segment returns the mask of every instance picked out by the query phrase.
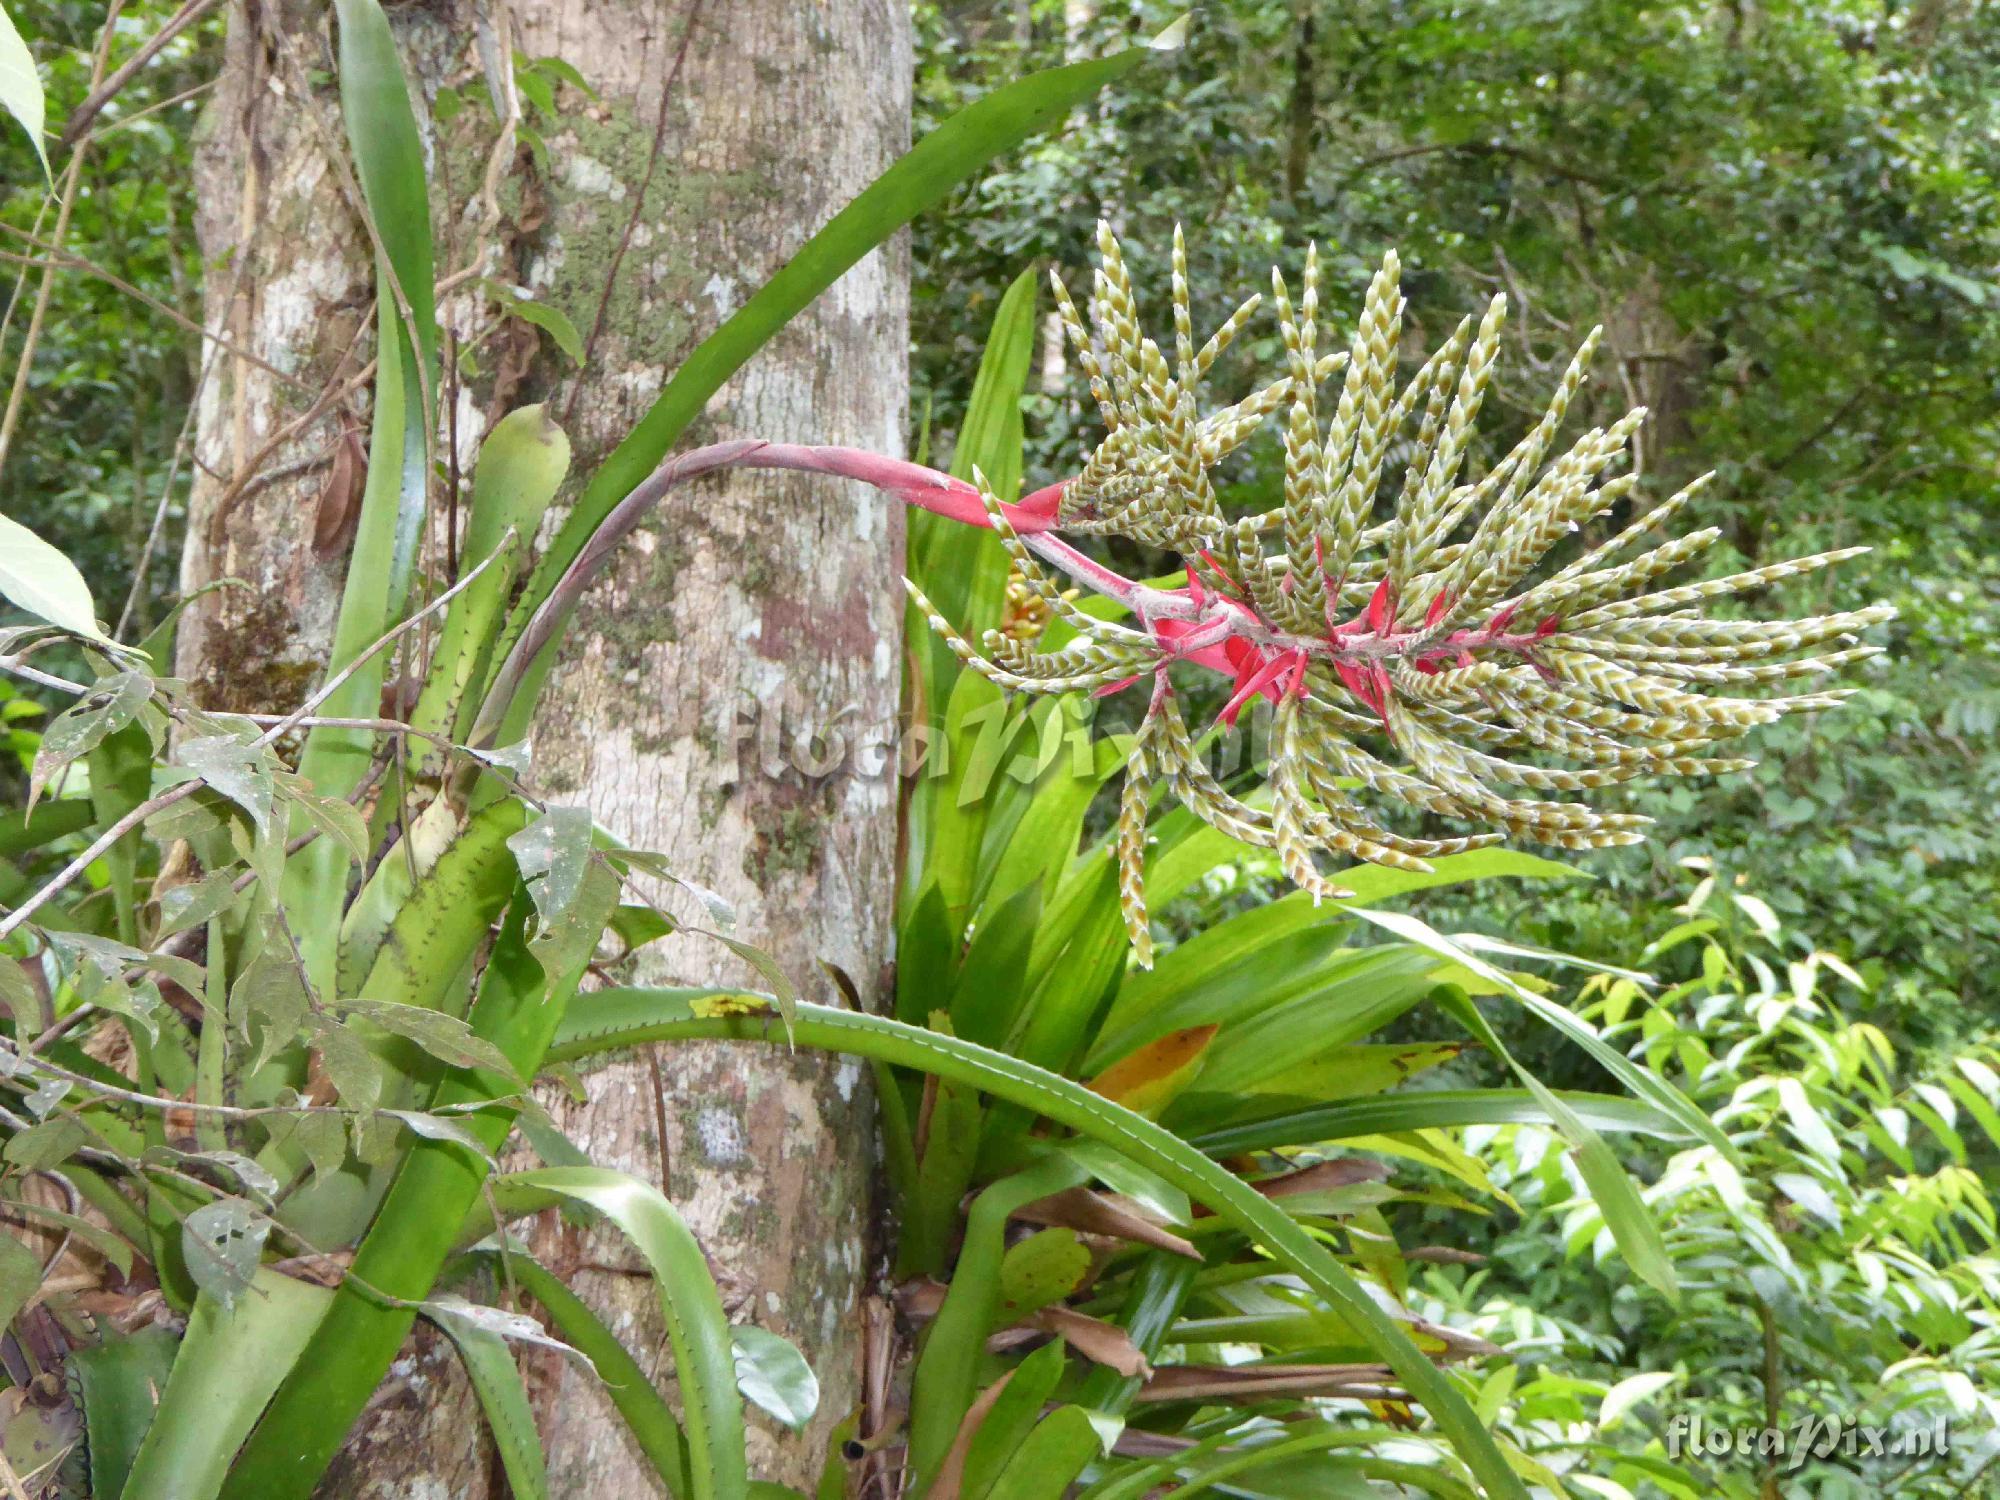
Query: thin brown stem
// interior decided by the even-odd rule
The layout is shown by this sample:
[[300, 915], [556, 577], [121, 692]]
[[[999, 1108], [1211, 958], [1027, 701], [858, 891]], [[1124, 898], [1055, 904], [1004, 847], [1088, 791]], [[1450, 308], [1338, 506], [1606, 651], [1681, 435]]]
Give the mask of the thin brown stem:
[[73, 146], [90, 127], [97, 114], [169, 43], [184, 30], [216, 7], [220, 0], [189, 0], [106, 79], [93, 79], [91, 93], [69, 114], [59, 139], [63, 146]]

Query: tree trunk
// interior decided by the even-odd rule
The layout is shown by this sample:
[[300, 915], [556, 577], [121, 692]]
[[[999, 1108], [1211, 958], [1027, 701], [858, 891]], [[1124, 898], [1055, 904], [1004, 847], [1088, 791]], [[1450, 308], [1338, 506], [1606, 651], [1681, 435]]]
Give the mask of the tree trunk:
[[[589, 347], [579, 374], [527, 323], [511, 322], [479, 346], [481, 376], [448, 401], [450, 435], [465, 460], [498, 412], [541, 398], [567, 427], [585, 477], [659, 392], [663, 377], [817, 227], [907, 145], [911, 62], [907, 8], [895, 0], [517, 1], [510, 14], [456, 0], [393, 9], [430, 151], [440, 274], [471, 263], [566, 313]], [[633, 539], [578, 614], [533, 733], [535, 789], [552, 801], [587, 804], [604, 826], [732, 901], [739, 936], [769, 949], [807, 993], [829, 991], [817, 961], [834, 962], [874, 1001], [892, 944], [895, 780], [856, 744], [893, 733], [899, 681], [901, 514], [861, 487], [795, 475], [722, 476], [683, 493]], [[295, 704], [323, 662], [344, 559], [317, 560], [310, 539], [341, 410], [264, 451], [328, 380], [365, 361], [371, 266], [360, 221], [325, 153], [341, 138], [323, 9], [299, 0], [239, 0], [199, 162], [210, 327], [298, 381], [296, 389], [244, 357], [221, 355], [202, 400], [184, 583], [235, 574], [255, 587], [209, 596], [183, 627], [182, 667], [209, 701], [240, 708]], [[794, 1339], [822, 1381], [820, 1415], [801, 1439], [764, 1426], [753, 1437], [753, 1471], [810, 1490], [829, 1429], [856, 1405], [863, 1287], [874, 1267], [872, 1099], [859, 1067], [781, 1051], [709, 1045], [620, 1061], [588, 1075], [589, 1104], [551, 1103], [592, 1159], [660, 1182], [701, 1239], [738, 1316]], [[867, 259], [725, 387], [690, 442], [743, 434], [900, 451], [906, 390], [906, 253], [900, 244]], [[449, 1353], [419, 1350], [372, 1409], [325, 1493], [471, 1498], [503, 1492]], [[556, 1360], [532, 1368], [555, 1496], [659, 1494], [599, 1389]], [[511, 54], [572, 64], [598, 97], [558, 83], [556, 119], [523, 107], [544, 151], [506, 162], [486, 237], [480, 187], [492, 134], [432, 125], [440, 85], [479, 98], [492, 65]], [[671, 1374], [652, 1289], [621, 1242], [544, 1223], [534, 1243], [664, 1380]], [[629, 966], [633, 982], [759, 982], [721, 945], [683, 933], [642, 951]], [[460, 291], [442, 312], [463, 340], [495, 312]], [[693, 925], [708, 919], [684, 899], [667, 903]]]

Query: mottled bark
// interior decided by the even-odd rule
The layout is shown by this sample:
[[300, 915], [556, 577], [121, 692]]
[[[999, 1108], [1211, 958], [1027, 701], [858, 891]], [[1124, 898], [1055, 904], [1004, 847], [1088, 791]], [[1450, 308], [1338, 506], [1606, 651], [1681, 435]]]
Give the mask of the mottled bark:
[[[829, 992], [817, 961], [838, 963], [873, 1001], [891, 945], [895, 800], [892, 774], [799, 735], [837, 727], [850, 750], [865, 730], [893, 727], [899, 676], [901, 514], [857, 485], [765, 472], [701, 483], [637, 535], [580, 611], [533, 736], [536, 784], [553, 801], [588, 804], [603, 824], [731, 900], [741, 936], [769, 948], [808, 991]], [[535, 118], [546, 161], [521, 151], [502, 180], [485, 269], [565, 312], [591, 346], [580, 376], [532, 329], [516, 324], [482, 346], [482, 379], [454, 402], [458, 451], [467, 456], [498, 409], [544, 398], [569, 429], [585, 476], [647, 406], [679, 359], [908, 142], [910, 64], [908, 10], [896, 0], [740, 0], [736, 3], [522, 0], [503, 20], [514, 52], [569, 61], [600, 97], [560, 88], [560, 119]], [[860, 1302], [873, 1261], [872, 1103], [859, 1067], [770, 1049], [705, 1046], [622, 1060], [588, 1073], [589, 1105], [550, 1102], [591, 1157], [661, 1182], [700, 1236], [739, 1315], [798, 1341], [824, 1386], [820, 1418], [802, 1440], [759, 1427], [752, 1470], [809, 1489], [831, 1426], [856, 1404]], [[241, 287], [223, 265], [210, 280], [210, 322], [316, 390], [365, 321], [370, 288], [362, 231], [323, 153], [340, 131], [330, 94], [272, 93], [285, 45], [328, 69], [323, 15], [258, 7], [233, 14], [228, 62], [201, 154], [206, 249], [237, 248]], [[212, 600], [185, 631], [183, 665], [219, 702], [289, 705], [323, 659], [341, 568], [310, 556], [311, 515], [326, 473], [309, 469], [244, 492], [213, 520], [229, 481], [306, 400], [254, 366], [224, 356], [201, 410], [203, 460], [184, 573], [190, 586], [233, 571], [258, 587]], [[690, 441], [744, 434], [900, 451], [905, 394], [906, 259], [900, 243], [865, 261], [726, 386]], [[449, 1356], [415, 1361], [372, 1410], [326, 1493], [439, 1500], [501, 1492]], [[660, 1492], [590, 1379], [538, 1359], [533, 1369], [553, 1494], [639, 1496]], [[543, 1224], [535, 1245], [604, 1314], [649, 1369], [669, 1371], [651, 1288], [620, 1241]], [[437, 0], [391, 11], [421, 91], [485, 89], [470, 0]], [[442, 274], [480, 253], [478, 182], [491, 136], [456, 128], [433, 132], [434, 197]], [[755, 982], [722, 947], [684, 933], [646, 950], [629, 966], [636, 982]], [[273, 469], [311, 459], [332, 443], [336, 424], [323, 420], [267, 457]], [[443, 312], [462, 338], [490, 314], [459, 296]], [[681, 917], [705, 920], [685, 899], [662, 893]]]

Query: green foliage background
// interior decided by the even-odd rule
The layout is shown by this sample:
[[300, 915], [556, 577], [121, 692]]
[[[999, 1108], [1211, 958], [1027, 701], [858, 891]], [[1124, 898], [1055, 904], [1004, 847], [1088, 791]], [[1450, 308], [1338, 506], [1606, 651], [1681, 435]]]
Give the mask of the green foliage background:
[[[172, 461], [203, 356], [190, 327], [201, 318], [202, 269], [194, 232], [193, 137], [204, 86], [215, 76], [221, 33], [219, 12], [174, 39], [106, 108], [65, 241], [75, 265], [55, 278], [33, 361], [21, 423], [0, 475], [0, 511], [53, 538], [76, 558], [114, 621], [163, 493], [170, 498], [170, 520], [179, 520], [190, 476]], [[42, 71], [56, 132], [64, 110], [88, 95], [93, 49], [103, 23], [102, 5], [64, 2], [16, 9]], [[33, 255], [56, 217], [33, 148], [11, 120], [0, 142], [0, 255]], [[11, 305], [4, 359], [11, 380], [37, 291], [37, 274], [0, 260], [0, 305]], [[167, 533], [134, 616], [144, 629], [174, 591], [179, 534]], [[124, 8], [116, 32], [119, 57], [155, 33], [177, 7], [150, 3]], [[153, 299], [150, 306], [109, 280], [114, 277]]]

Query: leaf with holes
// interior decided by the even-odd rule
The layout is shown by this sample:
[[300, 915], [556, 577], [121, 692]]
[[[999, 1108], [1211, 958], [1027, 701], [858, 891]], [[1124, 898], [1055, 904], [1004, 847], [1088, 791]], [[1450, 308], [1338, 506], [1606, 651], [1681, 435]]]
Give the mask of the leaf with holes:
[[182, 1225], [182, 1247], [189, 1270], [198, 1286], [226, 1309], [233, 1306], [237, 1297], [248, 1287], [258, 1267], [262, 1250], [270, 1230], [270, 1221], [259, 1214], [243, 1198], [227, 1197], [208, 1203], [190, 1213]]
[[28, 808], [32, 810], [47, 787], [75, 760], [87, 755], [108, 737], [134, 720], [151, 700], [152, 679], [143, 673], [129, 672], [102, 679], [86, 694], [49, 724], [38, 747], [30, 780]]
[[473, 1302], [454, 1294], [438, 1294], [420, 1303], [419, 1310], [441, 1324], [458, 1323], [476, 1328], [511, 1342], [528, 1344], [553, 1350], [576, 1362], [594, 1377], [598, 1374], [593, 1362], [579, 1350], [549, 1333], [535, 1318], [490, 1305]]

